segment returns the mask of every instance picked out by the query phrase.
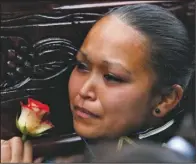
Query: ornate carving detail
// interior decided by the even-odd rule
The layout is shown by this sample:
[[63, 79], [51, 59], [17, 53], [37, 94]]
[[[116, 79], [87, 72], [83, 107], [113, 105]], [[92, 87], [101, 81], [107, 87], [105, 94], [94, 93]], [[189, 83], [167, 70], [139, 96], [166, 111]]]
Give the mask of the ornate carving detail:
[[[1, 21], [1, 28], [6, 28], [4, 27], [9, 26], [9, 28], [13, 26], [28, 26], [32, 25], [32, 26], [45, 24], [50, 26], [51, 25], [56, 25], [61, 24], [68, 25], [77, 24], [94, 23], [98, 18], [102, 16], [102, 14], [96, 13], [76, 13], [72, 13], [65, 15], [64, 16], [62, 12], [57, 12], [51, 11], [51, 13], [45, 14], [38, 14], [28, 15], [12, 18], [7, 19], [3, 19]], [[2, 18], [3, 18], [4, 15], [2, 13]]]
[[1, 69], [1, 81], [0, 88], [1, 90], [10, 88], [12, 85], [13, 87], [18, 84], [26, 78], [26, 74], [31, 74], [31, 65], [34, 55], [33, 57], [33, 53], [31, 50], [30, 46], [26, 40], [20, 37], [14, 36], [1, 36], [0, 39], [1, 39], [2, 47], [1, 52], [0, 50], [1, 56], [1, 64], [2, 68]]
[[[2, 67], [1, 72], [1, 78], [2, 80], [0, 85], [1, 97], [1, 102], [2, 104], [6, 101], [11, 98], [13, 99], [16, 95], [21, 96], [19, 92], [23, 91], [23, 94], [27, 93], [32, 90], [36, 91], [47, 87], [49, 88], [53, 88], [57, 86], [55, 82], [67, 70], [69, 65], [71, 65], [72, 61], [77, 50], [73, 45], [72, 42], [66, 39], [56, 37], [54, 38], [47, 38], [39, 41], [31, 46], [28, 41], [21, 37], [13, 36], [1, 36], [1, 41], [4, 45], [1, 51], [1, 63]], [[26, 95], [22, 95], [25, 97]]]

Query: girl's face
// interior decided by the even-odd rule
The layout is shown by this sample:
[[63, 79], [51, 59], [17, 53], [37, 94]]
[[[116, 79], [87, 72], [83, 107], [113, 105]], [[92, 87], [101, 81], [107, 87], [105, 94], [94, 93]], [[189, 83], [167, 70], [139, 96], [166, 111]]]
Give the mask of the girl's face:
[[87, 36], [76, 57], [78, 62], [71, 75], [69, 83], [69, 95], [74, 127], [77, 133], [82, 136], [88, 138], [117, 137], [132, 131], [135, 131], [148, 122], [151, 117], [152, 113], [151, 89], [155, 79], [154, 73], [148, 65], [147, 61], [150, 56], [147, 38], [135, 29], [123, 23], [116, 16], [107, 16], [98, 21], [90, 31]]

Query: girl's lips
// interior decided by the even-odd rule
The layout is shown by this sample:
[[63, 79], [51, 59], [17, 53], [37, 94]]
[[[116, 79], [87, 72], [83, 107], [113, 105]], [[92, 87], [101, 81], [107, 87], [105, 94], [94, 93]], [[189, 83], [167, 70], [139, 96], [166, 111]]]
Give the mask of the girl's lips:
[[91, 112], [88, 110], [87, 109], [76, 106], [75, 105], [74, 110], [75, 114], [79, 116], [79, 117], [86, 118], [94, 117], [95, 118], [99, 118], [100, 116], [96, 114]]
[[79, 110], [76, 110], [75, 113], [76, 115], [82, 118], [90, 118], [91, 116], [91, 115], [83, 112]]

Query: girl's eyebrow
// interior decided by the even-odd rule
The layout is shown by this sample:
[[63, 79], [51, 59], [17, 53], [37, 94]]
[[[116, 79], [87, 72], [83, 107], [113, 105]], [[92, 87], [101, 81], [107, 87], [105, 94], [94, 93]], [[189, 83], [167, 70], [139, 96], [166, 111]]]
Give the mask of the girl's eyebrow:
[[88, 58], [88, 54], [87, 54], [81, 50], [78, 50], [79, 54], [83, 55], [81, 56], [84, 57], [89, 63], [90, 61]]
[[84, 51], [80, 50], [78, 51], [82, 56], [87, 57], [88, 57], [88, 53], [87, 55]]
[[[119, 67], [123, 69], [124, 71], [130, 75], [131, 75], [131, 72], [123, 66], [120, 62], [115, 62], [117, 61], [113, 62], [115, 61], [112, 62], [107, 60], [103, 60], [102, 62], [104, 66], [105, 65], [108, 67]], [[88, 54], [81, 50], [77, 51], [89, 62], [91, 61], [88, 59]]]
[[105, 60], [102, 61], [103, 64], [108, 66], [109, 67], [118, 67], [119, 69], [119, 67], [124, 70], [127, 74], [131, 75], [131, 72], [124, 67], [121, 63], [117, 62], [112, 62]]

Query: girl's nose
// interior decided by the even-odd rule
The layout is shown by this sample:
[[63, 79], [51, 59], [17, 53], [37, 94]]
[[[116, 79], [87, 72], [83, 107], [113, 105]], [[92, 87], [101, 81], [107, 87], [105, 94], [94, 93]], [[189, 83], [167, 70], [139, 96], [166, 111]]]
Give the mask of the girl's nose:
[[91, 78], [92, 79], [88, 79], [84, 84], [80, 90], [79, 95], [84, 99], [88, 99], [92, 101], [96, 100], [96, 96], [95, 89], [96, 82]]

